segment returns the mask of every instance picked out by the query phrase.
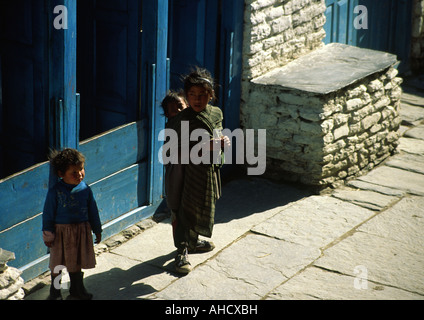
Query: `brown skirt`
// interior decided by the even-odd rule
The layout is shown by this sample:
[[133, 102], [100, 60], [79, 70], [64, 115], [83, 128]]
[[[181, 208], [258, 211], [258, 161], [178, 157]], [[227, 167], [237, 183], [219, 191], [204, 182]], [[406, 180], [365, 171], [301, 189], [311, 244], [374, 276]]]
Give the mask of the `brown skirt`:
[[[55, 269], [56, 266], [65, 266], [70, 273], [82, 271], [80, 270], [94, 268], [96, 264], [91, 227], [88, 221], [76, 224], [59, 224], [55, 225], [55, 237], [53, 245], [50, 249], [50, 262], [49, 266], [52, 272], [57, 273]], [[61, 270], [61, 267], [56, 268]]]

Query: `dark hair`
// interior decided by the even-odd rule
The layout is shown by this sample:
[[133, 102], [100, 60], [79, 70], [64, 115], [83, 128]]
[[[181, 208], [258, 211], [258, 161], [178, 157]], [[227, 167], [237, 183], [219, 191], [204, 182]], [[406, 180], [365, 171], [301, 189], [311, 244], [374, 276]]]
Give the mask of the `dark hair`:
[[163, 107], [164, 113], [166, 116], [168, 113], [168, 105], [172, 102], [174, 102], [179, 103], [181, 98], [187, 105], [187, 103], [184, 93], [182, 90], [178, 91], [178, 92], [170, 90], [162, 101], [161, 104], [162, 109]]
[[191, 87], [196, 86], [200, 86], [206, 89], [211, 95], [213, 99], [215, 99], [214, 86], [214, 82], [212, 77], [209, 71], [203, 68], [195, 67], [195, 68], [189, 75], [185, 76], [183, 80], [184, 84], [184, 91], [186, 96]]
[[85, 163], [85, 158], [82, 153], [75, 149], [70, 148], [66, 148], [61, 151], [52, 150], [49, 155], [50, 164], [51, 164], [56, 175], [60, 172], [60, 173], [64, 174], [68, 168], [72, 165], [79, 165]]

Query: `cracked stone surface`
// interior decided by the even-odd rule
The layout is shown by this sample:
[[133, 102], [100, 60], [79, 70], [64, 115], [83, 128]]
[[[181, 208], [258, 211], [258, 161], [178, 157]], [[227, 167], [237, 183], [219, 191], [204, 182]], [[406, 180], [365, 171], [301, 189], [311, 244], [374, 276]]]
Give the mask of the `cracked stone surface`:
[[179, 279], [178, 283], [174, 283], [153, 296], [158, 299], [192, 299], [198, 297], [204, 297], [204, 299], [235, 299], [258, 299], [264, 296], [271, 290], [319, 257], [321, 252], [315, 248], [310, 248], [297, 244], [259, 235], [249, 234], [218, 254], [214, 259], [208, 261], [191, 272], [189, 276]]
[[422, 300], [422, 296], [401, 289], [375, 283], [343, 274], [328, 271], [315, 267], [311, 267], [295, 277], [278, 287], [269, 294], [267, 300], [361, 300]]
[[278, 214], [253, 228], [252, 231], [258, 233], [263, 234], [280, 239], [313, 247], [322, 248], [329, 244], [350, 230], [363, 221], [375, 214], [374, 212], [347, 202], [327, 196], [312, 196], [297, 202], [283, 210]]
[[377, 211], [379, 211], [397, 201], [399, 198], [397, 197], [385, 195], [377, 192], [365, 190], [354, 190], [340, 189], [335, 191], [332, 195], [336, 198], [347, 201], [365, 208]]
[[343, 274], [355, 277], [355, 269], [360, 266], [366, 267], [368, 280], [384, 285], [392, 286], [422, 295], [424, 294], [424, 287], [422, 282], [424, 269], [424, 258], [423, 251], [420, 252], [412, 251], [408, 245], [397, 241], [362, 232], [358, 232], [346, 239], [326, 251], [324, 256], [316, 261], [313, 265], [330, 270], [336, 271]]
[[419, 195], [424, 195], [424, 180], [422, 175], [417, 173], [411, 172], [396, 168], [386, 166], [382, 166], [374, 169], [366, 175], [358, 178], [358, 180], [381, 186], [405, 191], [412, 194]]

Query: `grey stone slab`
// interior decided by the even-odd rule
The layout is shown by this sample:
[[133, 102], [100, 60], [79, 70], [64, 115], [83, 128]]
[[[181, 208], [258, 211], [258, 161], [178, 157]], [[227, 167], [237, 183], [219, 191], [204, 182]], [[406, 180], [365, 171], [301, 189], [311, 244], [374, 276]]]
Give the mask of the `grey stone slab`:
[[364, 190], [369, 190], [377, 192], [385, 195], [394, 196], [398, 196], [398, 197], [402, 196], [406, 194], [406, 191], [382, 186], [364, 181], [356, 180], [351, 180], [353, 181], [348, 181], [346, 184], [347, 186], [356, 188]]
[[395, 64], [397, 60], [395, 55], [383, 52], [336, 43], [332, 43], [325, 46], [299, 58], [291, 62], [285, 66], [274, 70], [264, 75], [253, 80], [254, 83], [270, 85], [277, 85], [286, 88], [321, 94], [325, 94], [336, 91], [372, 74], [383, 70]]
[[386, 166], [382, 166], [374, 169], [366, 175], [358, 178], [358, 180], [371, 183], [377, 185], [394, 189], [402, 190], [412, 194], [419, 195], [424, 195], [424, 176], [420, 174], [403, 170], [396, 168]]
[[225, 299], [260, 299], [285, 280], [292, 276], [319, 257], [320, 253], [318, 249], [310, 248], [297, 244], [258, 235], [249, 234], [225, 249], [212, 259], [194, 269], [191, 273], [175, 282], [160, 292], [151, 297], [158, 299]]
[[423, 140], [401, 137], [399, 140], [399, 144], [398, 149], [407, 153], [415, 154], [424, 156], [424, 140]]
[[387, 238], [361, 232], [356, 233], [333, 246], [325, 251], [322, 257], [315, 261], [314, 265], [319, 267], [355, 277], [360, 275], [369, 281], [384, 285], [398, 288], [422, 295], [424, 295], [424, 255], [413, 250], [407, 244]]
[[401, 103], [400, 108], [400, 114], [402, 119], [402, 123], [408, 125], [418, 125], [423, 119], [424, 121], [424, 107], [419, 106], [411, 105], [407, 103]]
[[369, 221], [360, 226], [358, 230], [381, 237], [388, 238], [408, 245], [409, 250], [424, 254], [424, 239], [423, 235], [424, 225], [424, 197], [409, 196], [402, 199], [392, 207], [386, 210]]
[[424, 174], [424, 156], [420, 155], [411, 154], [402, 152], [402, 153], [396, 155], [390, 158], [385, 163], [385, 165], [392, 167], [394, 167], [405, 170], [422, 174]]
[[407, 103], [411, 105], [415, 105], [420, 107], [424, 107], [424, 96], [422, 92], [415, 90], [404, 85], [401, 86], [405, 89], [404, 90], [402, 94], [401, 101]]
[[362, 222], [375, 214], [374, 212], [347, 202], [327, 196], [312, 196], [295, 203], [285, 209], [275, 216], [252, 228], [252, 232], [263, 234], [290, 242], [297, 243], [316, 248], [322, 248], [329, 244]]
[[406, 132], [405, 132], [404, 136], [407, 137], [411, 138], [424, 140], [424, 125], [420, 125], [411, 129]]
[[377, 192], [365, 190], [339, 189], [333, 192], [332, 196], [341, 200], [347, 201], [365, 208], [377, 211], [379, 211], [388, 206], [399, 199], [398, 197], [390, 196], [382, 194]]
[[400, 289], [375, 283], [354, 277], [328, 271], [314, 267], [309, 267], [274, 290], [267, 296], [267, 300], [423, 300], [424, 296], [416, 294]]

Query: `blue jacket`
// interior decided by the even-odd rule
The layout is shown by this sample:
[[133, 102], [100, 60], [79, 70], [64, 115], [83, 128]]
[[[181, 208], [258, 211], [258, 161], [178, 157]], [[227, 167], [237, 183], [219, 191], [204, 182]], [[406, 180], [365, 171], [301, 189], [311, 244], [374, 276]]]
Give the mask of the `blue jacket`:
[[102, 232], [101, 223], [97, 206], [91, 188], [84, 182], [82, 182], [76, 186], [70, 185], [61, 180], [48, 190], [43, 212], [43, 231], [55, 232], [55, 224], [66, 224], [79, 223], [87, 221], [89, 222], [94, 233], [97, 234]]

